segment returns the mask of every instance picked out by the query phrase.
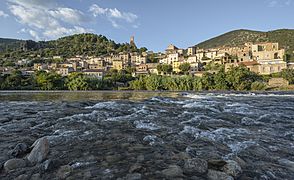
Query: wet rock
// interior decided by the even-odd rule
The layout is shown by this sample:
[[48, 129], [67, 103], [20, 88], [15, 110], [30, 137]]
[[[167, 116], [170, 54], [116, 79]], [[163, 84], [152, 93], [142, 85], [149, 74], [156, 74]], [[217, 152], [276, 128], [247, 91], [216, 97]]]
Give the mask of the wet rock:
[[141, 180], [142, 179], [142, 175], [139, 173], [132, 173], [134, 174], [129, 174], [126, 176], [126, 180]]
[[30, 179], [31, 180], [42, 180], [41, 175], [38, 173], [34, 174], [33, 174]]
[[139, 155], [137, 158], [138, 163], [139, 162], [143, 162], [145, 158], [144, 155]]
[[72, 167], [68, 165], [63, 165], [65, 166], [62, 166], [58, 169], [57, 174], [56, 174], [58, 178], [63, 179], [67, 178], [71, 173], [72, 173], [73, 169]]
[[16, 180], [28, 180], [29, 178], [29, 176], [25, 174], [21, 174], [23, 175], [19, 175], [19, 176], [14, 179]]
[[130, 174], [131, 173], [141, 170], [139, 169], [142, 169], [142, 166], [140, 164], [136, 163], [137, 164], [132, 165], [129, 170]]
[[209, 168], [207, 175], [208, 180], [233, 180], [235, 179], [231, 176], [230, 176], [223, 172], [219, 171], [211, 170]]
[[18, 143], [14, 148], [14, 149], [8, 152], [8, 155], [11, 157], [18, 157], [27, 153], [29, 149], [28, 145], [24, 143]]
[[185, 152], [181, 152], [177, 154], [177, 157], [182, 160], [186, 160], [190, 158], [189, 154], [188, 154]]
[[34, 142], [35, 143], [31, 146], [34, 147], [30, 154], [29, 154], [27, 158], [30, 162], [34, 164], [39, 163], [41, 163], [47, 156], [49, 152], [49, 143], [47, 138], [41, 138]]
[[226, 165], [224, 165], [223, 170], [226, 174], [230, 175], [236, 178], [237, 177], [242, 173], [242, 170], [238, 163], [232, 160], [228, 160], [227, 162], [226, 160]]
[[225, 164], [226, 166], [226, 161], [222, 160], [212, 159], [213, 160], [208, 160], [208, 167], [209, 169], [220, 170], [222, 169]]
[[61, 164], [62, 163], [58, 160], [53, 160], [49, 159], [45, 161], [41, 164], [41, 166], [42, 170], [47, 171], [51, 171], [56, 168], [60, 166]]
[[189, 159], [185, 161], [184, 168], [184, 172], [188, 174], [203, 174], [207, 172], [208, 168], [207, 160], [206, 162], [205, 160], [198, 158], [192, 158], [194, 159]]
[[169, 168], [163, 170], [162, 173], [164, 176], [171, 178], [182, 177], [183, 175], [183, 170], [181, 169], [182, 168], [176, 165], [170, 165]]
[[121, 156], [117, 154], [115, 155], [110, 155], [105, 157], [107, 158], [105, 158], [108, 163], [111, 163], [119, 161], [121, 158]]
[[4, 170], [8, 172], [12, 170], [26, 167], [27, 164], [25, 160], [23, 159], [11, 159], [7, 161], [6, 161], [4, 165]]

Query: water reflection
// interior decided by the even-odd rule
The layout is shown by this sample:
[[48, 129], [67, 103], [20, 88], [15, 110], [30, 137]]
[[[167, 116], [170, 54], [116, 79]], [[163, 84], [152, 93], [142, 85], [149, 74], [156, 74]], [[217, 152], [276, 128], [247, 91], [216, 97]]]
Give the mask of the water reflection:
[[0, 101], [66, 101], [101, 100], [116, 100], [120, 99], [141, 100], [148, 99], [155, 96], [164, 97], [178, 97], [180, 93], [172, 92], [153, 92], [143, 91], [139, 92], [129, 91], [79, 91], [75, 92], [65, 91], [7, 91], [5, 92], [0, 92]]

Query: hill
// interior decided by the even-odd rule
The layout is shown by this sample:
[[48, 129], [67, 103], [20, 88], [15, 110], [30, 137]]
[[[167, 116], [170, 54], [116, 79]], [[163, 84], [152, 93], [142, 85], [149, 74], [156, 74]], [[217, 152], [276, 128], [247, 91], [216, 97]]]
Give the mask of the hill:
[[43, 57], [61, 56], [65, 57], [69, 57], [77, 55], [86, 55], [93, 56], [104, 55], [117, 52], [132, 51], [137, 51], [138, 49], [134, 46], [127, 43], [121, 44], [115, 42], [106, 38], [105, 36], [87, 33], [85, 34], [79, 34], [63, 37], [56, 40], [48, 41], [43, 41], [37, 42], [30, 40], [1, 39], [0, 40], [0, 55], [5, 58], [11, 59], [21, 57], [21, 58], [32, 57], [39, 55]]
[[247, 42], [277, 42], [279, 43], [281, 48], [285, 48], [287, 53], [293, 57], [294, 45], [294, 30], [290, 29], [282, 29], [271, 31], [266, 32], [258, 31], [245, 30], [241, 29], [242, 30], [238, 30], [232, 31], [216, 37], [200, 43], [196, 45], [197, 47], [206, 49], [210, 48], [214, 48], [224, 46], [232, 47], [233, 46], [240, 46]]
[[12, 39], [4, 38], [0, 38], [0, 52], [2, 52], [10, 50], [16, 50], [22, 46], [22, 43], [26, 42], [22, 40]]

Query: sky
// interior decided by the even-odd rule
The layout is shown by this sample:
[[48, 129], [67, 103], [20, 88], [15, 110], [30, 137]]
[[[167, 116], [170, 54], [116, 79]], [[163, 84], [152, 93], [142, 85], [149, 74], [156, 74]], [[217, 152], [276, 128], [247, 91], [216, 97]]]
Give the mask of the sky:
[[0, 37], [5, 38], [30, 39], [38, 41], [43, 40], [50, 40], [69, 35], [81, 33], [92, 33], [105, 35], [108, 38], [120, 43], [129, 42], [130, 36], [135, 36], [135, 41], [138, 47], [145, 47], [156, 52], [164, 50], [169, 44], [173, 44], [180, 48], [185, 48], [229, 31], [239, 29], [246, 29], [264, 31], [286, 28], [287, 29], [294, 29], [294, 0], [0, 0]]

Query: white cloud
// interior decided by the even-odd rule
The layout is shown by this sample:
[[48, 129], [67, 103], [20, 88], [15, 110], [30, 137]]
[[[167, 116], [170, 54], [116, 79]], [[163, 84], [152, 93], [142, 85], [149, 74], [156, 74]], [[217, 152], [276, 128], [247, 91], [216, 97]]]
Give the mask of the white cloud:
[[286, 6], [290, 6], [292, 4], [292, 0], [287, 0], [285, 3]]
[[55, 29], [50, 29], [46, 30], [43, 34], [48, 37], [55, 37], [55, 38], [68, 35], [84, 33], [88, 32], [92, 32], [94, 30], [86, 29], [85, 28], [78, 26], [76, 26], [72, 28], [59, 27]]
[[93, 32], [93, 30], [82, 27], [81, 24], [88, 21], [86, 15], [82, 12], [78, 10], [67, 7], [61, 7], [58, 5], [56, 0], [48, 0], [44, 1], [38, 0], [8, 0], [8, 8], [12, 14], [16, 17], [17, 21], [24, 25], [28, 27], [25, 31], [21, 30], [20, 32], [30, 34], [35, 40], [48, 39], [53, 39], [58, 38], [62, 36], [74, 34], [78, 33]]
[[4, 12], [0, 10], [0, 17], [4, 17], [5, 18], [9, 16], [9, 15]]
[[78, 10], [69, 8], [56, 8], [58, 9], [50, 10], [49, 9], [49, 13], [55, 18], [62, 20], [64, 22], [70, 23], [73, 24], [81, 24], [83, 22], [87, 21], [86, 17], [85, 17], [84, 13]]
[[271, 7], [276, 7], [278, 5], [278, 1], [274, 0], [273, 0], [269, 2], [268, 6]]
[[[113, 27], [118, 28], [120, 27], [119, 23], [123, 21], [131, 24], [135, 24], [138, 17], [137, 15], [130, 12], [123, 12], [119, 10], [116, 8], [113, 9], [109, 8], [103, 8], [97, 5], [98, 4], [93, 4], [89, 9], [89, 10], [95, 18], [96, 17], [101, 16], [105, 16], [111, 23]], [[135, 26], [138, 27], [137, 23]], [[134, 25], [133, 26], [134, 28]]]
[[267, 3], [268, 3], [268, 7], [274, 8], [275, 7], [281, 7], [279, 8], [283, 7], [286, 7], [291, 5], [293, 0], [278, 0], [280, 1], [276, 0], [268, 0]]

